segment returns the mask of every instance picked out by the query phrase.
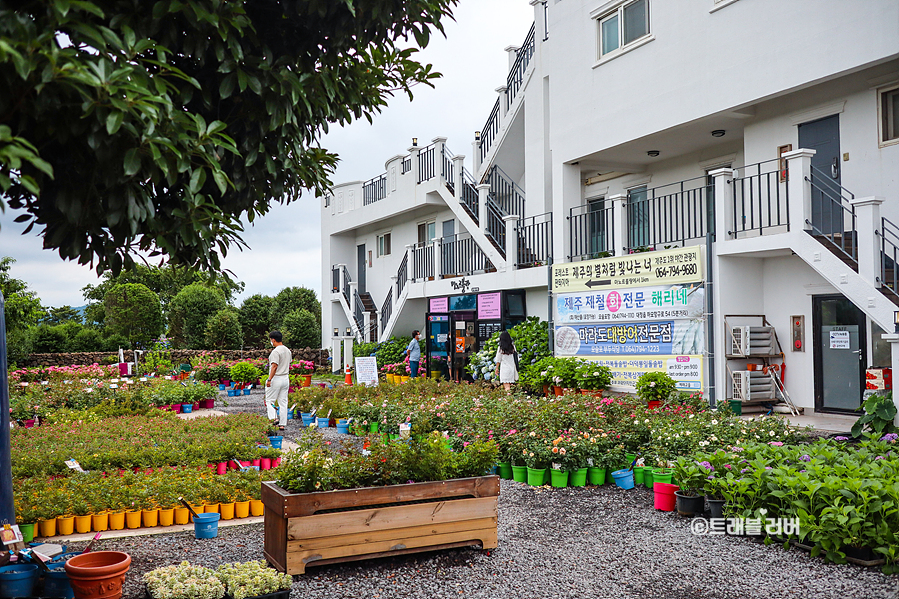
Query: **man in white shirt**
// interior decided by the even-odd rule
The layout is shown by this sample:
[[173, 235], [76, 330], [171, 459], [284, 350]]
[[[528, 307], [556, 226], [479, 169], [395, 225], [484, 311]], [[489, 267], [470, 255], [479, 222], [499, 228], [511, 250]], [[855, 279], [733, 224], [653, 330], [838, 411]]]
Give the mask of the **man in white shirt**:
[[[277, 422], [281, 431], [285, 430], [287, 418], [288, 404], [289, 370], [292, 359], [291, 351], [282, 343], [282, 332], [274, 330], [269, 333], [270, 342], [274, 348], [270, 355], [269, 360], [270, 365], [268, 378], [266, 382], [265, 399], [267, 416], [273, 423]], [[276, 418], [275, 401], [277, 401], [279, 413]]]

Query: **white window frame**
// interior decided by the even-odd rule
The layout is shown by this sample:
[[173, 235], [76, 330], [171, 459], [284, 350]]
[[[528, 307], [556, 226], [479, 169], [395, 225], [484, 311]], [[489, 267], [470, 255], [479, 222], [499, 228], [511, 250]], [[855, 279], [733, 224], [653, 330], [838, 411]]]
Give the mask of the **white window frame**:
[[[878, 147], [886, 147], [899, 144], [899, 137], [889, 139], [885, 139], [884, 119], [885, 115], [883, 114], [884, 96], [894, 92], [899, 93], [899, 80], [878, 89], [876, 94], [877, 110]], [[892, 115], [893, 121], [899, 121], [899, 114]]]
[[[432, 244], [437, 237], [436, 219], [429, 219], [427, 220], [418, 222], [416, 228], [416, 238], [417, 242], [426, 245]], [[423, 241], [418, 241], [418, 227], [423, 225], [425, 226], [425, 237], [427, 237], [427, 225], [434, 225], [434, 235], [431, 239], [426, 239]]]
[[[591, 16], [596, 19], [597, 43], [596, 53], [598, 65], [632, 50], [654, 39], [652, 35], [651, 18], [651, 0], [645, 0], [646, 12], [646, 33], [626, 44], [624, 42], [624, 9], [640, 0], [621, 0], [602, 7]], [[603, 54], [603, 35], [602, 31], [603, 23], [614, 17], [618, 18], [618, 47]]]
[[[379, 258], [391, 255], [392, 251], [392, 231], [386, 231], [382, 233], [376, 235], [376, 245], [377, 257]], [[387, 249], [390, 250], [382, 254], [382, 248], [384, 239], [389, 236], [390, 238], [389, 243], [390, 247]]]

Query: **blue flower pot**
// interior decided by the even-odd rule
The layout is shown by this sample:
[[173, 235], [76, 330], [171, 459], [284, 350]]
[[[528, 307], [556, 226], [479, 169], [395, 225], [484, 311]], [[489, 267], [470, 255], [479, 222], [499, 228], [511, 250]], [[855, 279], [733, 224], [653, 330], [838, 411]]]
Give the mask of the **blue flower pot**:
[[29, 597], [33, 595], [32, 591], [35, 582], [38, 576], [38, 566], [35, 564], [17, 564], [0, 568], [0, 597]]
[[346, 423], [342, 424], [338, 423], [337, 426], [337, 432], [340, 434], [349, 434], [349, 424]]
[[315, 423], [316, 419], [310, 415], [303, 414], [301, 413], [302, 422], [304, 427], [307, 427]]
[[220, 513], [205, 513], [194, 516], [195, 532], [195, 538], [200, 539], [207, 539], [217, 537], [218, 527], [218, 522], [220, 517]]
[[317, 426], [320, 428], [327, 428], [329, 424], [329, 418], [317, 418]]
[[193, 408], [193, 404], [182, 404], [182, 413], [191, 413]]
[[247, 396], [251, 394], [251, 389], [244, 389], [243, 391], [243, 395]]
[[227, 392], [227, 396], [229, 397], [233, 397], [237, 394], [236, 393], [234, 389], [228, 389]]
[[227, 387], [223, 384], [219, 384], [218, 386], [219, 390], [225, 390], [226, 388]]
[[283, 436], [272, 436], [268, 438], [272, 447], [276, 449], [281, 449], [282, 446]]
[[74, 599], [74, 593], [67, 574], [65, 570], [65, 564], [64, 563], [54, 563], [48, 565], [50, 572], [46, 573], [44, 577], [44, 589], [42, 595], [48, 597], [52, 597], [70, 599]]
[[634, 488], [634, 473], [632, 471], [626, 470], [619, 470], [612, 473], [613, 478], [617, 486], [626, 490]]

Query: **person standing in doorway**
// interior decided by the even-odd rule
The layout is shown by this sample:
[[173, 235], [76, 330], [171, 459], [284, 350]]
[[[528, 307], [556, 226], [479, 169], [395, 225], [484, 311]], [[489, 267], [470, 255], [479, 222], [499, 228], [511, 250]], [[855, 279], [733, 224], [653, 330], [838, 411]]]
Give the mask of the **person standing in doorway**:
[[410, 377], [415, 378], [418, 376], [418, 372], [421, 354], [419, 341], [420, 335], [420, 331], [415, 329], [412, 333], [412, 339], [404, 352], [409, 358]]
[[508, 331], [504, 331], [500, 334], [499, 341], [499, 346], [495, 357], [496, 369], [496, 373], [498, 377], [498, 381], [502, 383], [507, 393], [511, 392], [511, 385], [518, 381], [517, 354], [511, 337]]
[[[289, 370], [292, 358], [291, 352], [282, 342], [282, 332], [274, 330], [269, 333], [270, 343], [274, 348], [269, 357], [269, 369], [268, 378], [266, 382], [265, 397], [267, 416], [273, 423], [277, 423], [280, 431], [285, 430], [287, 419], [288, 404]], [[275, 402], [277, 402], [279, 412], [276, 418]]]

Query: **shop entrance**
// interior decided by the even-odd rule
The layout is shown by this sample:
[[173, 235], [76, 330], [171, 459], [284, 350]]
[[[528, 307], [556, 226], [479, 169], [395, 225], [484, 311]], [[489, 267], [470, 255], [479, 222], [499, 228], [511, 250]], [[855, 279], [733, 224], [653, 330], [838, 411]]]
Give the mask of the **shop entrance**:
[[829, 295], [813, 297], [814, 362], [815, 366], [815, 410], [819, 412], [832, 412], [841, 413], [854, 412], [861, 406], [867, 360], [866, 321], [864, 313], [842, 295]]

